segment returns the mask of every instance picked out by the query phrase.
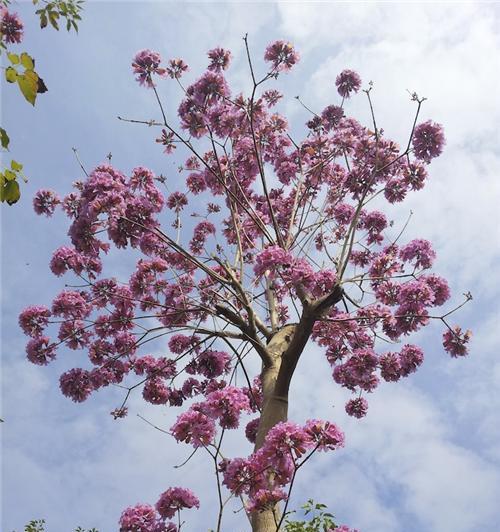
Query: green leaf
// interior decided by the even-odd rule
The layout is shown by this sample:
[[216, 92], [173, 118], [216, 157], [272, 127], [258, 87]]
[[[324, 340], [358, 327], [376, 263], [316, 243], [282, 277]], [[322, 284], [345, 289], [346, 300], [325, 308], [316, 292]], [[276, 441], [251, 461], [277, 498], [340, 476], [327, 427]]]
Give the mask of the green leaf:
[[46, 11], [42, 11], [40, 15], [40, 26], [42, 29], [46, 27], [48, 22], [47, 16], [45, 12]]
[[27, 71], [22, 75], [18, 75], [18, 78], [17, 78], [20, 90], [28, 102], [30, 102], [33, 106], [35, 103], [38, 87], [38, 75], [33, 71]]
[[22, 164], [14, 160], [12, 160], [11, 163], [11, 168], [14, 172], [18, 172], [22, 170], [23, 166]]
[[20, 191], [19, 184], [15, 181], [9, 181], [3, 188], [2, 193], [2, 201], [7, 201], [8, 204], [11, 205], [15, 204], [19, 199], [20, 197]]
[[28, 70], [33, 70], [34, 68], [34, 61], [31, 56], [30, 57], [27, 53], [23, 52], [20, 57], [21, 63], [27, 71]]
[[2, 148], [7, 149], [10, 141], [9, 137], [7, 133], [4, 129], [0, 127], [0, 136], [1, 144]]
[[6, 72], [5, 70], [5, 75], [7, 82], [12, 83], [14, 83], [17, 79], [18, 75], [15, 69], [11, 67], [7, 67]]
[[18, 55], [14, 53], [7, 53], [7, 55], [10, 61], [13, 65], [18, 65], [20, 60]]
[[54, 28], [54, 29], [59, 30], [59, 26], [58, 25], [57, 20], [59, 17], [59, 13], [55, 12], [56, 11], [52, 11], [50, 12], [49, 13], [49, 21]]
[[4, 176], [6, 181], [11, 181], [16, 179], [16, 173], [8, 169], [7, 168], [4, 172]]

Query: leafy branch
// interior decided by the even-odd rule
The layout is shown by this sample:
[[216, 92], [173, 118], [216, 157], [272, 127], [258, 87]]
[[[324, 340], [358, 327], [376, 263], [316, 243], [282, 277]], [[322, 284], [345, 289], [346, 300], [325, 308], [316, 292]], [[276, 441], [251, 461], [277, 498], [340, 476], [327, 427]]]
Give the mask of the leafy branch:
[[337, 526], [334, 521], [334, 517], [331, 513], [327, 512], [327, 506], [321, 503], [315, 503], [313, 499], [310, 499], [301, 507], [305, 516], [310, 515], [311, 519], [307, 521], [290, 521], [288, 517], [286, 518], [284, 532], [327, 532], [335, 530]]
[[[57, 0], [48, 2], [44, 1], [45, 7], [38, 9], [35, 13], [40, 17], [40, 26], [43, 30], [49, 23], [54, 29], [59, 30], [59, 25], [60, 19], [65, 19], [67, 32], [73, 29], [78, 33], [78, 23], [81, 19], [80, 13], [83, 8], [83, 0]], [[33, 5], [39, 5], [39, 0], [33, 0]]]

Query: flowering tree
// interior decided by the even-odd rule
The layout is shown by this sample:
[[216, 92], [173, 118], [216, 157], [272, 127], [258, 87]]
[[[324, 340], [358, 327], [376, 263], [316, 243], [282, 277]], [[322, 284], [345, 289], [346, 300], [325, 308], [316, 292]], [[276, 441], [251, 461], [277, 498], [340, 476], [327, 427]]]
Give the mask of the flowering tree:
[[[259, 77], [244, 37], [252, 92], [233, 95], [223, 74], [232, 60], [230, 52], [217, 47], [208, 53], [210, 64], [198, 80], [185, 88], [181, 80], [188, 67], [180, 58], [163, 65], [159, 53], [141, 50], [131, 63], [138, 82], [150, 89], [158, 104], [161, 121], [121, 119], [162, 128], [157, 141], [169, 156], [178, 150], [185, 161], [179, 169], [181, 178], [171, 180], [138, 166], [129, 177], [107, 163], [97, 167], [62, 200], [52, 190], [39, 190], [34, 199], [35, 212], [50, 216], [59, 205], [70, 219], [70, 242], [55, 251], [49, 267], [57, 277], [71, 272], [80, 279], [78, 290], [62, 290], [49, 306], [31, 306], [20, 314], [20, 325], [30, 338], [26, 349], [30, 362], [46, 366], [62, 347], [88, 352], [89, 369], [74, 368], [60, 375], [61, 392], [76, 402], [83, 402], [94, 392], [113, 383], [124, 388], [123, 403], [111, 413], [116, 419], [126, 416], [129, 396], [140, 388], [146, 402], [184, 408], [169, 431], [177, 441], [207, 453], [213, 463], [219, 503], [214, 529], [222, 531], [223, 513], [230, 499], [239, 498], [254, 532], [282, 530], [287, 524], [288, 499], [297, 473], [316, 451], [335, 451], [344, 445], [344, 433], [332, 422], [313, 419], [300, 426], [288, 420], [289, 389], [305, 347], [312, 341], [331, 364], [333, 382], [353, 392], [344, 409], [357, 419], [367, 415], [367, 394], [374, 392], [381, 379], [395, 382], [415, 372], [423, 361], [423, 351], [409, 341], [412, 334], [435, 320], [444, 326], [443, 347], [453, 357], [465, 356], [471, 333], [449, 323], [448, 317], [472, 296], [441, 312], [437, 310], [451, 298], [447, 281], [431, 271], [435, 254], [430, 242], [422, 239], [404, 241], [404, 225], [396, 228], [377, 207], [403, 201], [406, 195], [425, 187], [428, 164], [441, 153], [445, 142], [442, 127], [431, 121], [419, 123], [418, 116], [424, 99], [411, 95], [417, 110], [404, 148], [384, 136], [375, 119], [370, 86], [364, 91], [373, 121], [367, 128], [345, 114], [345, 103], [363, 86], [358, 73], [346, 69], [335, 79], [340, 101], [310, 115], [304, 140], [293, 139], [285, 117], [273, 111], [283, 94], [270, 85], [300, 60], [291, 43], [274, 41], [265, 51], [266, 72]], [[167, 488], [154, 507], [146, 503], [125, 509], [120, 519], [121, 532], [173, 531], [182, 528], [180, 510], [199, 507], [199, 499], [186, 487]], [[143, 253], [128, 281], [102, 276], [102, 259], [110, 247], [135, 249]], [[183, 97], [178, 109], [180, 128], [163, 103], [156, 82], [168, 77], [178, 83]], [[254, 448], [247, 457], [226, 457], [223, 447], [226, 432], [241, 427]], [[151, 339], [163, 338], [162, 354], [148, 354]], [[329, 530], [347, 530], [329, 519]], [[205, 210], [189, 213], [190, 203]], [[51, 340], [49, 329], [53, 329], [58, 340]], [[168, 188], [181, 181], [178, 191]]]

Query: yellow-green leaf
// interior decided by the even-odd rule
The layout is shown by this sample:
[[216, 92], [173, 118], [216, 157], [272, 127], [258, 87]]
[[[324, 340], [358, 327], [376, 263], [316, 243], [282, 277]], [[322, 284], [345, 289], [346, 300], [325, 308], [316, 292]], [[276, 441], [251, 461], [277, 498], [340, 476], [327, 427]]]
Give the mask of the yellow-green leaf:
[[54, 29], [59, 30], [58, 22], [57, 21], [59, 17], [59, 13], [55, 12], [49, 12], [49, 21], [54, 28]]
[[7, 53], [7, 55], [10, 61], [13, 65], [15, 65], [19, 64], [20, 60], [18, 55], [14, 53]]
[[12, 160], [11, 163], [11, 168], [14, 172], [18, 172], [22, 170], [23, 166], [22, 164], [14, 160]]
[[17, 79], [20, 89], [27, 101], [34, 105], [35, 103], [38, 87], [38, 75], [33, 71], [27, 71], [22, 75], [18, 75]]
[[9, 181], [3, 188], [2, 201], [7, 201], [8, 205], [12, 205], [18, 201], [20, 197], [20, 192], [19, 185], [17, 181]]
[[17, 79], [18, 74], [17, 73], [15, 69], [11, 67], [7, 67], [7, 68], [5, 71], [5, 75], [7, 82], [12, 83], [14, 83]]
[[34, 62], [32, 58], [27, 53], [23, 52], [20, 57], [21, 64], [23, 65], [26, 70], [33, 70], [34, 68]]
[[4, 174], [6, 181], [10, 181], [15, 180], [17, 176], [16, 175], [14, 172], [8, 169], [7, 168], [4, 172]]

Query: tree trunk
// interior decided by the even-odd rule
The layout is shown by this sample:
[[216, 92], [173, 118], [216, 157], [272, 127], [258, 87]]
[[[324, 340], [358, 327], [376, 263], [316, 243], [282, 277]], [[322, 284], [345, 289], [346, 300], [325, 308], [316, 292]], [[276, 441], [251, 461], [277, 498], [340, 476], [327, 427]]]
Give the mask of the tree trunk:
[[[288, 408], [288, 396], [279, 396], [275, 395], [275, 386], [281, 364], [283, 354], [289, 345], [295, 329], [295, 325], [287, 325], [274, 334], [267, 346], [268, 351], [272, 358], [272, 365], [263, 368], [261, 376], [263, 395], [263, 404], [262, 411], [256, 438], [255, 451], [261, 448], [270, 429], [278, 423], [287, 420]], [[274, 508], [259, 512], [254, 512], [251, 517], [253, 532], [276, 532], [280, 516], [279, 506], [277, 504]]]
[[[287, 420], [288, 408], [288, 395], [290, 383], [300, 357], [312, 333], [315, 321], [342, 299], [343, 291], [340, 285], [336, 284], [330, 293], [315, 301], [310, 301], [308, 297], [303, 298], [303, 309], [299, 324], [286, 325], [275, 333], [268, 343], [267, 350], [271, 358], [271, 362], [266, 364], [261, 373], [263, 396], [263, 406], [256, 441], [255, 450], [261, 448], [270, 429], [278, 423]], [[276, 532], [280, 516], [279, 504], [262, 512], [252, 512], [251, 519], [253, 532]]]

